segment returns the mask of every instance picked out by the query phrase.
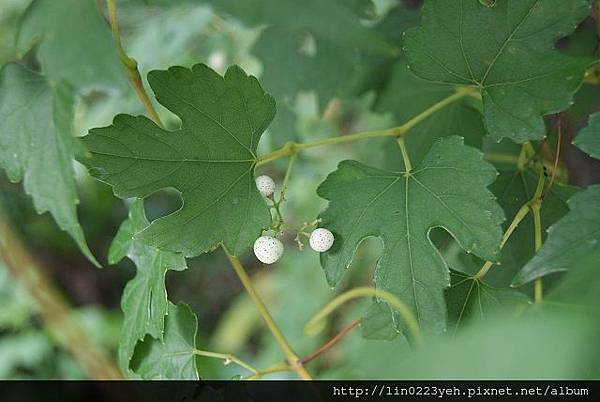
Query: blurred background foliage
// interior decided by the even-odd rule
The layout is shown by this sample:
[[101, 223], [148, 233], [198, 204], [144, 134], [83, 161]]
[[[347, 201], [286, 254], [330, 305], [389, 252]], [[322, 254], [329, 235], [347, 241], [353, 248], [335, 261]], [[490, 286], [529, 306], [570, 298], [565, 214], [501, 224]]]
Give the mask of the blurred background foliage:
[[[73, 306], [72, 313], [100, 347], [114, 356], [118, 344], [121, 316], [119, 305], [122, 289], [135, 272], [133, 264], [127, 259], [117, 266], [107, 266], [106, 258], [108, 247], [120, 224], [127, 217], [127, 206], [112, 194], [109, 187], [91, 179], [82, 167], [77, 165], [80, 202], [78, 214], [91, 248], [105, 268], [96, 269], [84, 258], [68, 235], [59, 230], [49, 214], [37, 215], [20, 184], [10, 184], [4, 174], [0, 175], [1, 201], [18, 231]], [[129, 55], [137, 60], [143, 78], [149, 70], [204, 62], [222, 74], [230, 64], [239, 64], [249, 73], [260, 77], [265, 68], [252, 50], [260, 35], [261, 27], [249, 27], [231, 18], [225, 18], [201, 2], [125, 0], [118, 2], [123, 42]], [[237, 354], [262, 368], [281, 359], [280, 352], [221, 252], [215, 252], [188, 261], [189, 269], [183, 272], [171, 272], [166, 276], [169, 300], [187, 302], [199, 318], [198, 348]], [[244, 260], [273, 314], [291, 343], [300, 354], [309, 353], [342, 328], [361, 316], [370, 304], [367, 300], [351, 303], [332, 317], [326, 330], [316, 337], [307, 337], [302, 333], [304, 323], [335, 294], [325, 283], [316, 253], [309, 250], [298, 251], [292, 238], [287, 238], [287, 251], [282, 261], [274, 266], [262, 267], [249, 255]], [[402, 93], [403, 87], [395, 87], [394, 77], [406, 73], [400, 66], [385, 60], [374, 60], [369, 70], [356, 78], [350, 95], [330, 101], [322, 114], [315, 91], [302, 91], [286, 105], [293, 116], [298, 140], [303, 141], [339, 134], [390, 127], [413, 115], [410, 94]], [[58, 347], [44, 327], [28, 294], [0, 265], [0, 378], [84, 378], [85, 374], [75, 361]], [[294, 171], [283, 212], [289, 226], [298, 227], [317, 216], [326, 203], [314, 194], [315, 189], [342, 159], [354, 158], [374, 166], [397, 166], [402, 162], [396, 152], [390, 156], [386, 140], [374, 140], [367, 146], [345, 146], [311, 150], [301, 154]], [[391, 378], [406, 372], [403, 362], [408, 358], [406, 341], [399, 337], [390, 342], [361, 339], [360, 331], [354, 331], [336, 347], [309, 367], [322, 378]], [[144, 109], [124, 79], [106, 90], [93, 89], [80, 94], [76, 107], [74, 135], [83, 137], [90, 128], [109, 125], [117, 113], [144, 114]], [[0, 65], [20, 57], [15, 45], [19, 23], [31, 0], [0, 0]], [[382, 26], [398, 37], [404, 28], [419, 21], [415, 13], [420, 1], [377, 0], [374, 23], [386, 21]], [[381, 248], [379, 241], [367, 241], [361, 247], [344, 284], [336, 292], [352, 287], [371, 284], [370, 276]], [[600, 165], [569, 146], [562, 158], [569, 170], [570, 183], [582, 185], [600, 181]], [[569, 111], [572, 135], [586, 124], [588, 115], [599, 107], [600, 94], [597, 86], [585, 86], [578, 95], [576, 106]], [[597, 50], [594, 21], [587, 21], [563, 47], [566, 52], [589, 55]], [[177, 208], [179, 201], [175, 194], [164, 191], [149, 197], [145, 205], [150, 219]], [[221, 361], [198, 357], [200, 372], [205, 378], [229, 378], [241, 373], [236, 365], [223, 365]], [[474, 263], [457, 252], [444, 236], [438, 236], [440, 249], [454, 265]], [[285, 161], [260, 170], [281, 181], [285, 171]], [[159, 113], [168, 126], [175, 127], [180, 123], [169, 111], [159, 107]], [[265, 151], [282, 141], [269, 132], [261, 144]], [[483, 144], [489, 149], [504, 149], [519, 153], [512, 144]], [[272, 377], [286, 378], [294, 375], [283, 373]], [[422, 144], [416, 144], [413, 152], [421, 152]]]

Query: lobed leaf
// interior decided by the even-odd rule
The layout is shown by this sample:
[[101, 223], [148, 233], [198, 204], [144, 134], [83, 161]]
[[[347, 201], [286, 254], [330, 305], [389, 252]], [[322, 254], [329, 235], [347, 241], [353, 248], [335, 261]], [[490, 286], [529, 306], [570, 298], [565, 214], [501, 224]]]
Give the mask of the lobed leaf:
[[114, 193], [121, 198], [136, 197], [142, 198], [162, 189], [174, 188], [181, 193], [183, 204], [178, 211], [154, 221], [136, 237], [161, 250], [183, 253], [187, 257], [199, 255], [221, 244], [235, 255], [241, 255], [270, 223], [269, 209], [255, 186], [254, 170], [256, 163], [256, 149], [261, 136], [275, 115], [274, 100], [264, 92], [255, 78], [247, 75], [238, 66], [230, 67], [223, 78], [205, 65], [198, 64], [191, 68], [173, 67], [166, 71], [151, 71], [148, 80], [160, 103], [179, 116], [182, 121], [181, 128], [171, 132], [161, 129], [146, 117], [119, 115], [115, 118], [112, 126], [94, 129], [82, 140], [90, 152], [90, 157], [82, 161], [96, 178], [113, 186]]
[[456, 85], [471, 85], [479, 88], [483, 99], [485, 123], [490, 136], [496, 140], [506, 137], [521, 143], [545, 137], [545, 128], [542, 116], [563, 110], [569, 106], [573, 95], [582, 83], [585, 70], [591, 61], [585, 58], [577, 58], [561, 54], [554, 47], [554, 41], [571, 33], [590, 12], [591, 0], [496, 0], [494, 7], [487, 7], [475, 1], [465, 0], [426, 0], [423, 9], [421, 26], [406, 32], [405, 44], [411, 69], [419, 76], [430, 81]]
[[196, 342], [196, 336], [198, 324], [196, 316], [186, 304], [180, 303], [176, 305], [169, 303], [168, 314], [166, 319], [164, 336], [162, 340], [147, 337], [144, 341], [138, 344], [132, 363], [132, 370], [144, 379], [198, 380], [199, 376], [195, 358]]
[[137, 343], [142, 340], [148, 335], [159, 340], [163, 340], [164, 323], [168, 310], [168, 302], [165, 284], [165, 275], [168, 270], [180, 271], [187, 268], [185, 259], [181, 254], [162, 251], [154, 247], [147, 245], [135, 238], [136, 234], [143, 230], [150, 224], [145, 215], [143, 201], [138, 199], [131, 204], [128, 218], [121, 225], [117, 234], [113, 240], [109, 252], [109, 264], [116, 264], [126, 256], [135, 263], [137, 270], [135, 277], [129, 281], [124, 290], [121, 300], [121, 307], [124, 314], [118, 353], [119, 367], [126, 373], [132, 374], [129, 365]]
[[126, 81], [108, 25], [102, 18], [94, 0], [36, 0], [31, 3], [22, 20], [16, 44], [17, 50], [21, 56], [36, 46], [36, 55], [41, 64], [42, 70], [49, 80], [56, 82], [66, 81], [78, 89], [88, 89], [92, 87], [112, 88], [126, 86]]
[[[333, 248], [322, 255], [321, 262], [330, 286], [337, 284], [348, 266], [359, 243], [367, 237], [373, 236], [381, 238], [385, 248], [373, 275], [376, 287], [389, 291], [411, 307], [422, 328], [427, 331], [442, 332], [446, 325], [446, 311], [443, 289], [449, 286], [449, 274], [447, 265], [428, 237], [434, 227], [442, 227], [452, 235], [465, 250], [487, 260], [495, 261], [498, 257], [504, 214], [487, 187], [496, 178], [495, 168], [483, 161], [481, 152], [464, 145], [461, 137], [447, 137], [438, 140], [420, 164], [411, 172], [393, 172], [371, 168], [354, 161], [344, 161], [318, 188], [318, 194], [329, 201], [328, 209], [321, 214], [322, 224], [337, 236]], [[393, 317], [398, 330], [403, 326], [398, 316]]]
[[73, 92], [67, 84], [52, 85], [46, 81], [45, 77], [18, 64], [9, 63], [0, 70], [0, 167], [5, 170], [10, 181], [15, 182], [23, 181], [25, 192], [31, 196], [37, 213], [50, 212], [60, 228], [68, 233], [75, 241], [85, 256], [94, 264], [98, 265], [87, 244], [81, 227], [78, 222], [76, 208], [78, 201], [73, 165], [74, 157], [78, 147], [73, 136], [71, 124], [73, 117]]

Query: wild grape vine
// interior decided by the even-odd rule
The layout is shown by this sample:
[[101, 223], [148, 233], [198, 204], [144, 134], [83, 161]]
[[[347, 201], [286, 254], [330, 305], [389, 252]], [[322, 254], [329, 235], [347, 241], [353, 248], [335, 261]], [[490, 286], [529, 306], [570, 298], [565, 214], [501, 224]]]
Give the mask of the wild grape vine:
[[[108, 259], [111, 265], [127, 257], [137, 266], [137, 274], [125, 288], [121, 302], [124, 318], [118, 361], [122, 373], [133, 378], [198, 378], [197, 357], [214, 358], [238, 365], [244, 378], [258, 378], [278, 372], [293, 372], [302, 379], [313, 378], [306, 367], [359, 324], [366, 342], [404, 337], [412, 347], [409, 359], [419, 363], [401, 370], [399, 375], [434, 377], [449, 371], [437, 371], [433, 351], [451, 357], [447, 367], [467, 376], [474, 371], [454, 367], [457, 347], [494, 339], [500, 349], [512, 340], [525, 346], [538, 339], [537, 356], [555, 348], [554, 340], [543, 338], [549, 329], [561, 328], [571, 311], [558, 306], [584, 306], [590, 309], [573, 323], [573, 343], [584, 350], [588, 333], [598, 330], [597, 302], [589, 297], [599, 286], [600, 202], [600, 186], [581, 188], [568, 185], [560, 153], [566, 142], [563, 124], [583, 87], [597, 85], [597, 53], [557, 47], [557, 40], [577, 41], [591, 14], [599, 15], [592, 0], [426, 0], [419, 11], [398, 3], [377, 18], [371, 1], [317, 0], [298, 2], [291, 0], [209, 1], [216, 11], [250, 26], [265, 25], [251, 51], [264, 63], [260, 80], [233, 65], [222, 75], [205, 64], [151, 71], [147, 77], [151, 91], [146, 90], [136, 61], [124, 52], [114, 0], [107, 0], [105, 13], [115, 42], [101, 41], [102, 60], [115, 53], [148, 116], [117, 115], [110, 126], [93, 129], [79, 140], [68, 134], [75, 92], [93, 80], [107, 77], [62, 73], [51, 50], [64, 32], [52, 24], [35, 25], [45, 10], [73, 16], [74, 1], [37, 0], [25, 18], [19, 43], [27, 52], [38, 42], [35, 52], [43, 73], [32, 71], [23, 62], [4, 65], [0, 79], [0, 164], [12, 181], [22, 181], [40, 214], [49, 210], [61, 228], [69, 233], [92, 263], [96, 263], [77, 220], [73, 160], [77, 159], [93, 177], [112, 187], [115, 196], [129, 201], [129, 214], [113, 240]], [[276, 264], [293, 242], [318, 254], [328, 286], [339, 287], [365, 239], [378, 238], [383, 246], [370, 283], [338, 294], [304, 326], [308, 336], [321, 331], [329, 315], [353, 298], [370, 298], [372, 307], [318, 350], [302, 358], [282, 332], [242, 264], [251, 248], [261, 264]], [[186, 270], [186, 259], [219, 250], [223, 251], [286, 359], [261, 369], [229, 353], [202, 350], [196, 342], [198, 319], [186, 304], [169, 302], [164, 281], [167, 270]], [[375, 112], [391, 112], [396, 126], [305, 141], [297, 136], [294, 100], [306, 89], [315, 92], [320, 114], [338, 100], [375, 92]], [[346, 145], [379, 148], [379, 166], [345, 159], [319, 184], [315, 195], [326, 201], [326, 208], [299, 228], [290, 226], [281, 205], [295, 201], [286, 194], [298, 159], [306, 150]], [[144, 198], [169, 187], [178, 191], [182, 201], [181, 209], [151, 221], [145, 215]], [[594, 158], [600, 155], [597, 113], [573, 143]], [[163, 124], [156, 102], [180, 118], [180, 126]], [[274, 181], [266, 172], [284, 159], [288, 161], [282, 181]], [[548, 376], [576, 376], [581, 373], [547, 369]], [[504, 340], [491, 336], [505, 327], [515, 331]], [[99, 37], [107, 38], [97, 14], [93, 15]], [[80, 13], [98, 13], [87, 0]], [[540, 314], [554, 317], [543, 325]], [[464, 330], [464, 338], [447, 338]]]

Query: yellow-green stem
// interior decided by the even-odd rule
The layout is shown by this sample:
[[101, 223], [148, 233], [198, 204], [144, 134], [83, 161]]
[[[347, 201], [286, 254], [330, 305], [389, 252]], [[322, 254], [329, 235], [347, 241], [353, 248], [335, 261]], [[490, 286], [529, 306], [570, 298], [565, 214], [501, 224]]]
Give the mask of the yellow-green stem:
[[358, 287], [343, 293], [339, 295], [331, 301], [313, 316], [305, 325], [304, 330], [307, 335], [315, 335], [322, 327], [322, 322], [330, 314], [346, 302], [353, 299], [365, 297], [375, 297], [385, 301], [401, 315], [410, 333], [416, 341], [420, 341], [421, 333], [419, 325], [417, 321], [409, 307], [392, 294], [386, 291], [368, 287]]
[[292, 371], [292, 370], [288, 364], [284, 362], [281, 362], [262, 370], [260, 370], [256, 373], [252, 375], [245, 377], [244, 380], [253, 380], [262, 378], [266, 375], [274, 373]]
[[406, 173], [410, 173], [412, 170], [412, 164], [409, 156], [404, 137], [403, 138], [402, 136], [397, 138], [397, 142], [400, 148], [403, 159], [403, 160], [405, 167]]
[[[530, 210], [528, 202], [520, 208], [510, 225], [504, 234], [501, 242], [500, 249], [502, 249], [505, 245], [516, 229], [523, 220], [526, 217]], [[494, 264], [488, 260], [481, 268], [474, 278], [480, 280], [486, 275], [489, 270]]]
[[[543, 241], [542, 236], [541, 211], [542, 199], [545, 183], [545, 175], [542, 167], [540, 167], [539, 177], [534, 197], [530, 206], [533, 215], [534, 227], [534, 245], [536, 254], [541, 249]], [[541, 303], [543, 300], [543, 287], [542, 278], [535, 279], [534, 288], [534, 299], [535, 303]]]
[[[536, 253], [541, 249], [542, 245], [542, 239], [541, 216], [541, 199], [540, 202], [536, 203], [532, 205], [532, 211], [534, 223], [534, 239], [535, 251]], [[535, 303], [541, 303], [543, 300], [543, 285], [542, 278], [537, 278], [534, 283], [534, 299]]]
[[255, 304], [260, 314], [285, 356], [291, 368], [303, 379], [309, 380], [313, 379], [301, 363], [300, 359], [293, 350], [287, 341], [282, 332], [275, 322], [262, 299], [253, 286], [251, 281], [238, 258], [232, 255], [224, 248], [223, 248], [233, 268], [243, 285], [245, 289]]
[[211, 358], [220, 359], [224, 361], [226, 365], [230, 362], [235, 363], [240, 366], [255, 374], [259, 373], [259, 370], [250, 364], [245, 362], [234, 355], [207, 351], [202, 350], [194, 349], [193, 354], [200, 356]]
[[128, 56], [123, 48], [118, 24], [115, 0], [106, 0], [108, 10], [110, 27], [117, 47], [119, 58], [125, 69], [129, 80], [133, 87], [138, 97], [146, 109], [149, 116], [157, 125], [161, 127], [163, 126], [158, 115], [155, 110], [153, 105], [145, 90], [138, 68], [138, 65], [136, 60]]
[[310, 142], [302, 143], [289, 142], [281, 148], [277, 150], [259, 157], [257, 161], [257, 166], [263, 165], [278, 159], [295, 154], [301, 150], [318, 147], [352, 142], [374, 138], [389, 137], [400, 137], [404, 135], [418, 124], [445, 107], [465, 97], [474, 93], [475, 89], [471, 87], [461, 87], [452, 95], [444, 99], [430, 107], [400, 126], [382, 130], [369, 131], [334, 137]]

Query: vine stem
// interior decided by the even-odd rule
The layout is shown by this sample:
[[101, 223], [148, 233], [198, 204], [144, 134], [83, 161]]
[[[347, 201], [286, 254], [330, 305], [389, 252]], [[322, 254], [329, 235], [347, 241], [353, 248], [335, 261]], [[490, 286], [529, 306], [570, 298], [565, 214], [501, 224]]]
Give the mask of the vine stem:
[[242, 367], [255, 374], [259, 374], [259, 370], [250, 364], [246, 362], [231, 354], [227, 354], [208, 351], [194, 349], [193, 354], [200, 356], [211, 358], [219, 359], [223, 360], [225, 364], [229, 364], [229, 362], [233, 362]]
[[419, 325], [417, 321], [409, 307], [395, 296], [387, 291], [368, 287], [357, 287], [339, 295], [331, 301], [315, 314], [306, 324], [303, 331], [308, 335], [315, 335], [321, 330], [323, 320], [340, 306], [350, 300], [365, 297], [373, 297], [382, 299], [395, 309], [401, 315], [405, 322], [409, 331], [416, 341], [420, 341], [421, 333]]
[[164, 127], [152, 103], [145, 90], [139, 71], [137, 61], [127, 55], [122, 45], [121, 37], [118, 25], [116, 5], [115, 4], [115, 0], [106, 0], [108, 10], [110, 27], [116, 44], [119, 58], [125, 69], [129, 80], [133, 87], [138, 97], [143, 104], [149, 116], [159, 127]]
[[[540, 171], [536, 189], [532, 198], [519, 209], [509, 227], [504, 234], [501, 242], [500, 249], [504, 247], [506, 243], [519, 225], [531, 211], [533, 216], [534, 226], [534, 236], [535, 252], [537, 253], [541, 247], [542, 243], [541, 214], [541, 206], [544, 194], [545, 176], [545, 165], [539, 165]], [[493, 265], [491, 261], [486, 261], [485, 263], [474, 277], [474, 279], [481, 280], [488, 272]], [[535, 284], [534, 292], [535, 300], [541, 300], [541, 280]], [[532, 152], [531, 146], [523, 146], [519, 161], [527, 159], [527, 154]], [[524, 162], [519, 162], [519, 168], [524, 169]]]
[[318, 349], [307, 356], [301, 359], [302, 363], [306, 364], [315, 359], [330, 349], [338, 343], [349, 333], [360, 324], [360, 320], [353, 320], [349, 325], [344, 328], [328, 341], [324, 344]]
[[[513, 219], [509, 227], [504, 234], [501, 242], [500, 249], [502, 249], [519, 225], [525, 218], [528, 214], [530, 212], [529, 201], [521, 207]], [[494, 264], [493, 262], [487, 261], [485, 263], [474, 277], [474, 279], [481, 280], [487, 274], [490, 269]]]
[[[543, 199], [545, 182], [545, 173], [543, 167], [541, 167], [538, 181], [533, 200], [530, 206], [533, 215], [534, 227], [534, 245], [536, 254], [541, 249], [543, 241], [542, 236], [541, 213], [541, 207]], [[534, 303], [540, 303], [543, 301], [543, 285], [542, 278], [537, 278], [534, 283]]]
[[476, 89], [472, 87], [462, 87], [457, 89], [455, 93], [428, 108], [402, 125], [388, 129], [362, 132], [341, 136], [332, 137], [326, 139], [303, 143], [289, 142], [279, 149], [261, 156], [257, 160], [257, 167], [281, 158], [293, 155], [302, 150], [312, 148], [352, 142], [374, 138], [389, 137], [402, 137], [414, 127], [418, 124], [437, 112], [449, 105], [467, 96], [475, 93]]
[[290, 367], [286, 362], [281, 362], [266, 368], [266, 369], [261, 370], [254, 374], [246, 377], [245, 376], [244, 380], [253, 380], [262, 378], [266, 375], [274, 373], [291, 371]]
[[45, 326], [58, 345], [70, 354], [89, 376], [94, 379], [122, 379], [122, 375], [114, 363], [92, 341], [86, 332], [73, 317], [73, 313], [63, 296], [53, 284], [50, 278], [45, 274], [45, 270], [40, 263], [36, 261], [21, 239], [10, 227], [3, 211], [0, 206], [0, 258], [4, 263], [8, 272], [17, 280], [21, 282], [36, 304]]
[[312, 378], [308, 372], [304, 367], [300, 359], [293, 350], [280, 329], [273, 319], [264, 302], [253, 286], [251, 281], [244, 268], [237, 257], [233, 256], [223, 246], [223, 249], [233, 268], [243, 285], [245, 289], [255, 304], [259, 312], [276, 341], [284, 354], [289, 364], [291, 369], [295, 371], [302, 379], [311, 380]]

